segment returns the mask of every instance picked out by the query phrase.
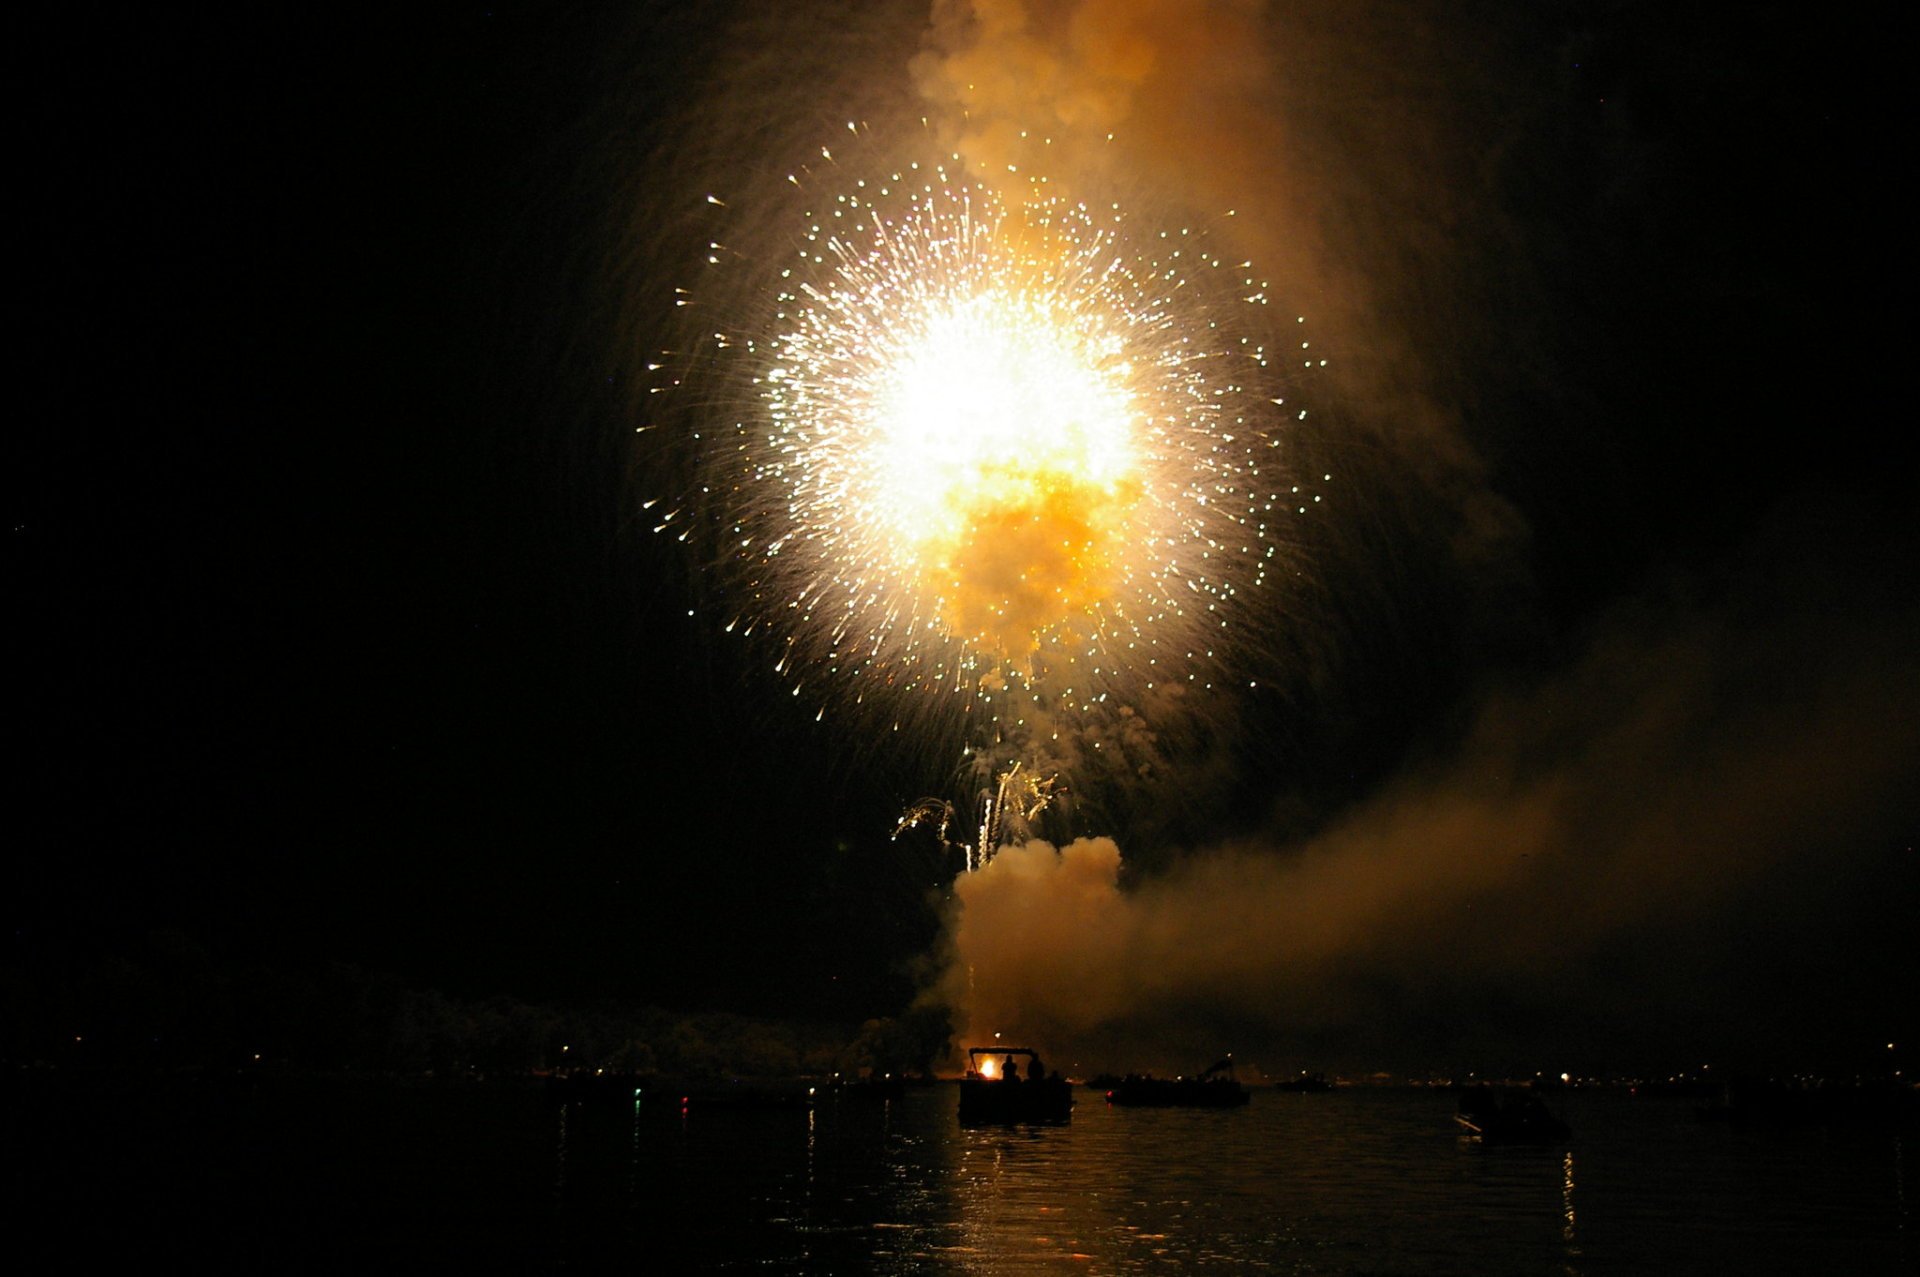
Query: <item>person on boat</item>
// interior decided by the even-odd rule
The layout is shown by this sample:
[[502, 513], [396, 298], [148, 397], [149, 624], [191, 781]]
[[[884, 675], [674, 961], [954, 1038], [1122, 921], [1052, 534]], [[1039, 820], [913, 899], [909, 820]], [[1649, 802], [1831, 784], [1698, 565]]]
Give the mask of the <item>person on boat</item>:
[[1020, 1076], [1016, 1058], [1010, 1053], [1004, 1059], [1001, 1072], [1002, 1080], [1010, 1082], [1020, 1082]]
[[1036, 1051], [1031, 1057], [1027, 1071], [1027, 1079], [1034, 1082], [1038, 1082], [1044, 1079], [1046, 1075], [1040, 1058]]

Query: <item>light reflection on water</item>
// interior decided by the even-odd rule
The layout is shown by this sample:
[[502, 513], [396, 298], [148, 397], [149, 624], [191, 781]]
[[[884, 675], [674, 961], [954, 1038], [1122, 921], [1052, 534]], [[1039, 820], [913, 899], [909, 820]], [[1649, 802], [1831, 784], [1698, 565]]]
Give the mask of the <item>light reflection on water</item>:
[[1573, 1151], [1568, 1150], [1563, 1157], [1562, 1211], [1563, 1220], [1562, 1237], [1566, 1245], [1567, 1256], [1570, 1261], [1577, 1258], [1579, 1253], [1576, 1244], [1576, 1214], [1574, 1202], [1575, 1180]]
[[1603, 1095], [1567, 1098], [1576, 1139], [1566, 1148], [1486, 1147], [1460, 1139], [1450, 1122], [1451, 1096], [1415, 1092], [1261, 1093], [1247, 1110], [1112, 1109], [1085, 1091], [1068, 1126], [961, 1128], [952, 1087], [935, 1087], [890, 1103], [825, 1100], [809, 1113], [697, 1113], [678, 1129], [641, 1140], [641, 1154], [677, 1168], [673, 1180], [656, 1180], [650, 1251], [698, 1268], [802, 1272], [967, 1272], [1583, 1273], [1687, 1267], [1762, 1272], [1830, 1271], [1840, 1255], [1851, 1272], [1905, 1271], [1912, 1257], [1896, 1137], [1772, 1131], [1755, 1138], [1696, 1123], [1687, 1108]]
[[430, 1270], [978, 1274], [1026, 1273], [1587, 1274], [1664, 1271], [1913, 1273], [1912, 1136], [1838, 1126], [1749, 1131], [1695, 1121], [1689, 1104], [1575, 1092], [1559, 1102], [1575, 1133], [1565, 1147], [1481, 1147], [1455, 1135], [1450, 1095], [1412, 1091], [1260, 1092], [1241, 1110], [1112, 1109], [1086, 1090], [1067, 1126], [961, 1128], [952, 1085], [916, 1090], [891, 1103], [824, 1096], [812, 1109], [703, 1110], [676, 1095], [554, 1104], [536, 1089], [292, 1082], [234, 1090], [145, 1082], [114, 1095], [57, 1087], [8, 1097], [20, 1258], [71, 1268], [122, 1240], [137, 1240], [143, 1268], [168, 1255], [200, 1261], [197, 1271], [347, 1271], [375, 1262]]

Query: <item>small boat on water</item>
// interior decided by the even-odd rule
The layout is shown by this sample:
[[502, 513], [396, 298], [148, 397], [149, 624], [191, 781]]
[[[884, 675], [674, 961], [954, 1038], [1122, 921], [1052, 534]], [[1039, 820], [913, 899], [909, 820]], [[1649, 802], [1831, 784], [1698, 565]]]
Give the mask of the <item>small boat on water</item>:
[[1196, 1076], [1161, 1079], [1150, 1075], [1128, 1075], [1106, 1091], [1109, 1104], [1125, 1106], [1226, 1108], [1247, 1105], [1250, 1095], [1234, 1076], [1232, 1059], [1230, 1055]]
[[1485, 1086], [1471, 1086], [1462, 1092], [1454, 1119], [1464, 1133], [1485, 1143], [1554, 1144], [1565, 1140], [1572, 1134], [1567, 1124], [1551, 1113], [1537, 1094], [1530, 1089], [1518, 1088], [1497, 1089]]
[[833, 1092], [845, 1097], [858, 1099], [884, 1101], [904, 1099], [906, 1084], [903, 1078], [890, 1072], [861, 1078], [835, 1081]]
[[1304, 1071], [1295, 1077], [1281, 1080], [1273, 1083], [1273, 1089], [1278, 1091], [1302, 1093], [1317, 1093], [1332, 1090], [1332, 1085], [1323, 1073], [1308, 1073]]
[[1063, 1123], [1070, 1120], [1073, 1101], [1070, 1083], [1056, 1072], [1047, 1074], [1033, 1049], [997, 1047], [974, 1047], [969, 1050], [969, 1067], [960, 1084], [959, 1118], [963, 1124], [976, 1125], [1015, 1123]]

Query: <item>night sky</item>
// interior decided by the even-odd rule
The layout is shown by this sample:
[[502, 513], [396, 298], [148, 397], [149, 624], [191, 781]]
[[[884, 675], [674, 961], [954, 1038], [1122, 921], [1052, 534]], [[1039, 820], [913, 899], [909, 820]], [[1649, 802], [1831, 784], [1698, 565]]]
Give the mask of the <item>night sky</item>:
[[[789, 697], [752, 648], [719, 635], [717, 585], [636, 511], [666, 476], [635, 449], [648, 323], [700, 269], [687, 126], [747, 73], [736, 28], [757, 6], [479, 6], [73, 19], [14, 54], [24, 79], [9, 480], [15, 832], [5, 895], [11, 965], [27, 973], [180, 933], [227, 965], [349, 962], [468, 998], [593, 999], [853, 1021], [903, 1008], [938, 937], [939, 856], [887, 836], [903, 804], [947, 784], [945, 744], [863, 740]], [[1822, 1063], [1913, 1023], [1888, 992], [1912, 982], [1920, 690], [1912, 460], [1904, 451], [1906, 208], [1896, 195], [1901, 105], [1884, 37], [1787, 5], [1485, 4], [1270, 5], [1288, 175], [1310, 175], [1290, 216], [1324, 264], [1280, 269], [1346, 365], [1303, 452], [1339, 475], [1329, 509], [1303, 537], [1315, 578], [1265, 692], [1248, 698], [1184, 792], [1136, 795], [1114, 834], [1141, 878], [1225, 863], [1333, 865], [1314, 889], [1339, 902], [1355, 828], [1427, 828], [1441, 857], [1485, 840], [1412, 820], [1408, 794], [1476, 794], [1502, 829], [1534, 773], [1580, 806], [1557, 895], [1576, 955], [1531, 985], [1503, 975], [1545, 960], [1535, 879], [1477, 887], [1318, 962], [1375, 1022], [1362, 1033], [1283, 980], [1298, 1053], [1599, 1044], [1633, 1024], [1636, 1059], [1725, 1042]], [[785, 139], [837, 128], [866, 85], [833, 77], [754, 153], [755, 120], [726, 120], [729, 154], [700, 162], [751, 191]], [[906, 6], [849, 55], [791, 42], [796, 77], [833, 65], [903, 69], [924, 19]], [[1421, 884], [1426, 864], [1390, 831], [1369, 873]], [[1157, 1021], [1259, 1032], [1243, 999]], [[1669, 844], [1625, 815], [1672, 808]], [[1170, 917], [1212, 896], [1167, 896]]]

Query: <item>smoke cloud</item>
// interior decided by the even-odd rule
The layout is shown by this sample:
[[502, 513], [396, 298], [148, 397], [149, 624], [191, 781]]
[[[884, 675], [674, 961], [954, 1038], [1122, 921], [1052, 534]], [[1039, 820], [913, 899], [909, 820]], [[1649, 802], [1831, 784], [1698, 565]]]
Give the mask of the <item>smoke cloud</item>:
[[1916, 894], [1910, 834], [1920, 804], [1907, 782], [1920, 740], [1920, 614], [1857, 625], [1845, 597], [1810, 597], [1803, 586], [1794, 622], [1763, 622], [1739, 604], [1704, 611], [1669, 601], [1626, 608], [1569, 670], [1530, 687], [1487, 694], [1464, 741], [1448, 760], [1417, 768], [1300, 845], [1253, 839], [1191, 855], [1160, 876], [1129, 883], [1117, 844], [1106, 838], [1013, 847], [956, 886], [952, 960], [937, 994], [962, 1009], [967, 1032], [1042, 1042], [1086, 1067], [1193, 1067], [1231, 1048], [1271, 1069], [1368, 1063], [1417, 1069], [1543, 1063], [1529, 1054], [1548, 1041], [1576, 1068], [1655, 1066], [1717, 1046], [1771, 1059], [1824, 1032], [1858, 1049], [1907, 1027], [1878, 991], [1913, 959], [1904, 917]]

